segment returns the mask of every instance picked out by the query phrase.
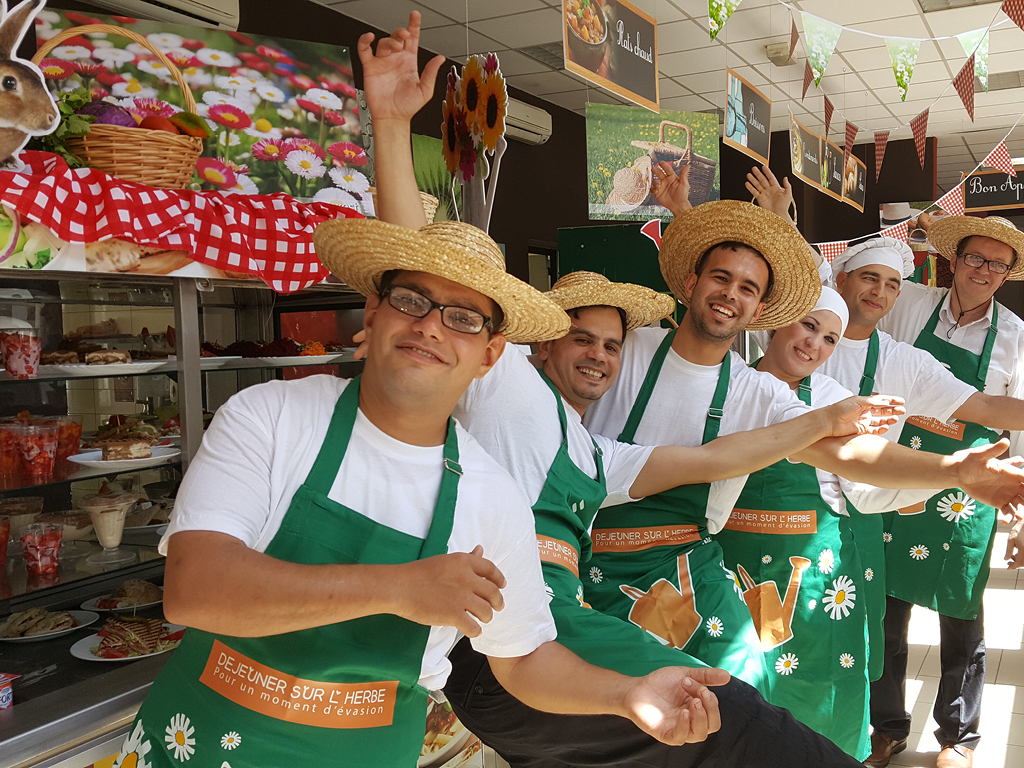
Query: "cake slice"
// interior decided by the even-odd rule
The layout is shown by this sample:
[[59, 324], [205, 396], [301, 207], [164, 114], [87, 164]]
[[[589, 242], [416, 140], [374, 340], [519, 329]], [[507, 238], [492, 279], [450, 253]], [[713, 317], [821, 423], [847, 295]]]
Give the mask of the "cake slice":
[[130, 352], [121, 350], [108, 349], [86, 353], [85, 358], [86, 364], [93, 365], [124, 363], [132, 363], [132, 358]]
[[151, 444], [145, 439], [130, 439], [114, 440], [105, 442], [102, 448], [102, 461], [108, 461], [133, 459], [152, 458]]

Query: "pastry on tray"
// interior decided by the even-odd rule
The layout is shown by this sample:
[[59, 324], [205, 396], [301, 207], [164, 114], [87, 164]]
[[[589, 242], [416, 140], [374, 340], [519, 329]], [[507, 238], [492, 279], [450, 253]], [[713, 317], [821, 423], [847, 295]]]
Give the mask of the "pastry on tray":
[[43, 352], [40, 359], [41, 364], [46, 365], [78, 364], [80, 362], [78, 352], [70, 350]]
[[126, 438], [125, 439], [105, 441], [102, 445], [102, 461], [108, 461], [152, 458], [151, 444], [146, 439]]
[[93, 365], [116, 364], [121, 363], [132, 363], [132, 358], [129, 351], [110, 349], [90, 352], [85, 355], [85, 360], [86, 364]]

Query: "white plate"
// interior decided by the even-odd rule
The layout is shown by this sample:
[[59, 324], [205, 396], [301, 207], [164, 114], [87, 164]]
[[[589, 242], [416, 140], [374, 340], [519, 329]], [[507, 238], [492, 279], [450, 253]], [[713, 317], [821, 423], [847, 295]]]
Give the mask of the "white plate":
[[459, 732], [454, 735], [450, 742], [440, 749], [434, 752], [419, 757], [417, 763], [417, 768], [428, 768], [432, 766], [441, 766], [456, 755], [463, 749], [471, 734], [469, 730], [463, 725]]
[[68, 460], [85, 467], [102, 469], [121, 470], [139, 469], [159, 465], [165, 463], [170, 459], [180, 455], [180, 449], [172, 446], [152, 447], [152, 458], [146, 458], [102, 461], [102, 450], [92, 450], [70, 456]]
[[273, 365], [286, 366], [295, 366], [321, 364], [325, 364], [344, 355], [340, 353], [330, 353], [332, 354], [309, 356], [262, 357], [256, 358], [256, 360]]
[[[78, 659], [97, 662], [129, 662], [161, 654], [175, 649], [171, 648], [163, 651], [158, 651], [150, 654], [113, 659], [94, 656], [90, 648], [98, 646], [102, 639], [98, 634], [93, 634], [78, 641], [70, 649], [71, 655]], [[171, 634], [186, 628], [182, 625], [166, 623], [164, 625]]]
[[60, 375], [67, 376], [100, 375], [113, 377], [139, 375], [168, 365], [167, 360], [147, 360], [128, 363], [118, 363], [99, 365], [91, 365], [82, 363], [55, 365], [41, 365], [39, 375]]
[[158, 605], [162, 604], [162, 599], [151, 603], [140, 605], [120, 607], [115, 609], [103, 608], [97, 607], [97, 601], [110, 598], [112, 596], [108, 594], [94, 598], [83, 603], [80, 607], [86, 611], [91, 611], [101, 613], [124, 613], [138, 611]]
[[225, 356], [221, 357], [200, 357], [200, 366], [201, 370], [215, 369], [224, 366], [229, 362], [242, 359], [241, 356]]
[[77, 623], [72, 627], [43, 634], [25, 637], [7, 638], [0, 638], [0, 641], [14, 643], [27, 643], [47, 640], [66, 635], [77, 630], [88, 626], [96, 622], [99, 618], [99, 614], [93, 611], [77, 610], [69, 610], [69, 612]]

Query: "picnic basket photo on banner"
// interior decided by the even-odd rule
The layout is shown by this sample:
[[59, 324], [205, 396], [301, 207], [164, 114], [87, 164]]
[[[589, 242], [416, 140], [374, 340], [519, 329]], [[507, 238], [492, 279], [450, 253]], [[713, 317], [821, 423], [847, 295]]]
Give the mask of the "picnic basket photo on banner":
[[[689, 125], [664, 119], [659, 125], [659, 141], [653, 142], [632, 140], [632, 146], [648, 151], [652, 166], [660, 162], [669, 162], [678, 174], [683, 167], [689, 165], [689, 201], [695, 207], [712, 199], [717, 161], [700, 156], [693, 151], [693, 132]], [[666, 141], [666, 127], [673, 128], [686, 133], [686, 147], [681, 147]]]
[[[94, 123], [85, 136], [67, 139], [67, 147], [88, 166], [124, 180], [166, 189], [185, 189], [190, 182], [203, 149], [203, 140], [199, 137], [137, 127]], [[59, 33], [41, 45], [31, 60], [37, 65], [55, 48], [70, 38], [87, 34], [100, 33], [122, 37], [148, 49], [166, 69], [183, 94], [186, 112], [197, 114], [195, 99], [180, 70], [155, 46], [145, 37], [118, 26], [103, 24], [91, 24], [72, 27]]]

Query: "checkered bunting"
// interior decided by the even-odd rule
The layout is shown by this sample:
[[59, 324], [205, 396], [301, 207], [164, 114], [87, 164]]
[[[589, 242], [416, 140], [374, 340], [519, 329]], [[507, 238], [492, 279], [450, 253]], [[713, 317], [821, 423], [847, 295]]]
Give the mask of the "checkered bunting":
[[797, 44], [799, 40], [799, 33], [794, 17], [791, 21], [792, 25], [789, 54], [789, 60], [791, 61]]
[[834, 110], [834, 107], [832, 103], [826, 95], [824, 95], [824, 106], [825, 128], [825, 136], [828, 137], [831, 122]]
[[891, 227], [881, 230], [880, 235], [882, 236], [900, 240], [905, 242], [908, 240], [910, 219], [909, 219]]
[[874, 133], [875, 158], [876, 178], [877, 183], [879, 176], [890, 132], [891, 131], [879, 131]]
[[961, 183], [937, 200], [936, 205], [949, 214], [953, 216], [964, 215], [965, 211], [964, 187]]
[[845, 131], [844, 164], [848, 161], [852, 148], [854, 142], [859, 130], [858, 126], [847, 120]]
[[930, 110], [926, 109], [911, 121], [911, 126], [920, 164], [922, 169], [924, 168], [926, 147], [926, 142], [927, 124]]
[[1024, 0], [1005, 0], [1002, 5], [1002, 11], [1022, 29], [1024, 29]]
[[1001, 171], [1013, 177], [1017, 176], [1014, 168], [1012, 159], [1004, 139], [989, 153], [983, 162], [984, 165]]
[[89, 243], [111, 238], [187, 252], [193, 260], [222, 270], [259, 276], [274, 290], [284, 293], [298, 291], [324, 280], [329, 274], [317, 258], [312, 241], [313, 229], [322, 222], [338, 217], [362, 218], [358, 212], [323, 203], [300, 203], [285, 195], [245, 195], [158, 189], [117, 179], [92, 168], [70, 169], [61, 157], [44, 152], [24, 151], [19, 155], [25, 167], [21, 172], [0, 171], [0, 202], [15, 209], [26, 218], [47, 227], [67, 242]]
[[953, 81], [954, 86], [957, 92], [960, 96], [964, 106], [971, 118], [972, 122], [974, 121], [974, 94], [975, 72], [975, 56], [972, 54]]
[[801, 101], [803, 101], [805, 97], [810, 84], [814, 79], [814, 75], [809, 60], [805, 62], [805, 68], [802, 91], [802, 96]]
[[833, 242], [819, 243], [817, 245], [826, 261], [830, 263], [847, 249], [849, 241], [831, 241]]

